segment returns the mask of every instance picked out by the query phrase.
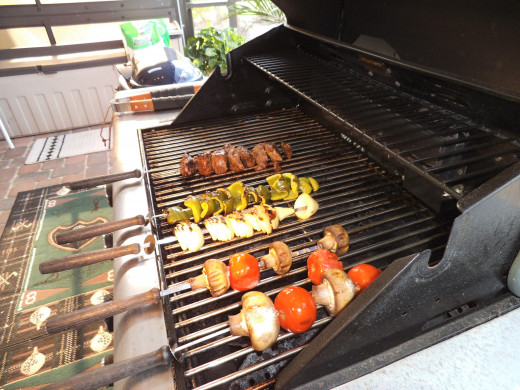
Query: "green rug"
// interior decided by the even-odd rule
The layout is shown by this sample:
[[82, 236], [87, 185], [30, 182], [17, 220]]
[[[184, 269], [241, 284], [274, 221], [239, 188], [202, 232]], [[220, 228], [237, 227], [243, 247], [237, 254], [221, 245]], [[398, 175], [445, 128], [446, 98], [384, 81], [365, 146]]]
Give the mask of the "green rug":
[[97, 189], [56, 197], [59, 187], [49, 187], [41, 189], [19, 193], [0, 241], [0, 301], [0, 343], [0, 389], [37, 388], [44, 384], [56, 381], [99, 366], [103, 357], [112, 354], [112, 335], [106, 328], [105, 321], [99, 321], [83, 327], [62, 332], [55, 335], [46, 335], [44, 331], [45, 321], [52, 316], [73, 311], [102, 302], [106, 296], [112, 294], [112, 262], [108, 261], [80, 269], [61, 272], [49, 275], [41, 275], [38, 268], [41, 261], [104, 248], [100, 238], [60, 246], [55, 243], [54, 237], [57, 232], [73, 228], [79, 224], [102, 223], [112, 219], [112, 211], [107, 202], [104, 190]]
[[57, 245], [54, 239], [56, 233], [69, 230], [78, 225], [86, 226], [98, 223], [108, 222], [106, 215], [111, 210], [103, 190], [93, 190], [85, 192], [45, 200], [43, 215], [34, 241], [27, 274], [17, 307], [18, 311], [30, 309], [71, 296], [86, 293], [93, 290], [111, 285], [113, 280], [112, 263], [108, 261], [89, 266], [47, 275], [42, 275], [38, 268], [41, 262], [77, 253], [89, 252], [95, 250], [103, 249], [104, 245], [101, 237], [65, 245]]

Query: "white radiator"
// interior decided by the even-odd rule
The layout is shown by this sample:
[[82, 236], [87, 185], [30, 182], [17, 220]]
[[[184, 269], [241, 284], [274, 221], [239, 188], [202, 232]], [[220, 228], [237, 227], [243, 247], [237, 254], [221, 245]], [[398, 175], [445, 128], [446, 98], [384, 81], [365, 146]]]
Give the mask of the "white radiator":
[[40, 134], [101, 124], [113, 96], [115, 88], [118, 84], [118, 74], [114, 65], [103, 66], [73, 70], [61, 71], [55, 74], [43, 75], [34, 74], [5, 77], [0, 78], [0, 119], [5, 126], [9, 135], [13, 138]]

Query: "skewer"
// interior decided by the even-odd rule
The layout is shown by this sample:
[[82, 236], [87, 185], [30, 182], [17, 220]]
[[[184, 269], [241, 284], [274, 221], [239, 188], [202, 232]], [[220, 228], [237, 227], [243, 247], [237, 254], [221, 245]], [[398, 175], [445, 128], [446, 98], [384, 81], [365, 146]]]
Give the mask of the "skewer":
[[144, 217], [143, 215], [139, 215], [121, 220], [99, 224], [87, 227], [77, 228], [73, 230], [57, 234], [55, 237], [55, 242], [60, 245], [83, 240], [109, 233], [129, 227], [134, 226], [145, 226], [154, 218], [159, 218], [166, 217], [168, 214], [160, 214]]

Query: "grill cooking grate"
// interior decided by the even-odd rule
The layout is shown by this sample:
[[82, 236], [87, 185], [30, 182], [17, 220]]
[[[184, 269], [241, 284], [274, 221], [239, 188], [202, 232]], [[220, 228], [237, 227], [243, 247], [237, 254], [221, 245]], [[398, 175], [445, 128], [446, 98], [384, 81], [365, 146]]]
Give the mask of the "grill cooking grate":
[[375, 145], [406, 167], [457, 199], [507, 167], [518, 161], [520, 149], [518, 142], [451, 112], [423, 101], [361, 75], [339, 64], [319, 59], [300, 50], [295, 50], [250, 57], [247, 61], [343, 121], [369, 144]]
[[[197, 153], [219, 149], [227, 142], [252, 148], [256, 143], [266, 141], [291, 143], [294, 152], [292, 159], [282, 163], [282, 172], [291, 172], [299, 176], [313, 176], [320, 182], [320, 190], [313, 195], [320, 205], [319, 211], [307, 221], [299, 221], [292, 217], [281, 222], [280, 227], [269, 236], [257, 233], [250, 239], [235, 239], [229, 243], [212, 242], [207, 233], [204, 247], [195, 254], [182, 252], [177, 243], [162, 246], [160, 253], [167, 285], [178, 283], [200, 274], [204, 260], [215, 258], [228, 262], [230, 255], [245, 251], [259, 258], [267, 253], [269, 243], [278, 240], [284, 241], [293, 250], [309, 247], [322, 237], [323, 228], [331, 224], [342, 224], [351, 236], [350, 250], [341, 258], [347, 270], [357, 263], [370, 263], [382, 269], [396, 259], [429, 248], [433, 250], [433, 259], [441, 258], [449, 233], [449, 227], [434, 214], [402, 189], [397, 181], [335, 133], [325, 128], [297, 109], [279, 111], [218, 119], [166, 129], [142, 130], [141, 135], [148, 172], [152, 202], [157, 213], [170, 206], [181, 205], [185, 197], [227, 186], [239, 179], [249, 186], [265, 184], [265, 178], [273, 173], [272, 168], [260, 172], [249, 169], [241, 173], [202, 177], [182, 178], [178, 171], [180, 158], [184, 152]], [[252, 351], [248, 338], [231, 336], [228, 331], [227, 316], [240, 312], [240, 299], [243, 293], [230, 291], [215, 299], [205, 290], [178, 293], [170, 299], [174, 327], [168, 331], [177, 340], [176, 355], [183, 357], [182, 363], [176, 362], [178, 386], [190, 388], [243, 388], [272, 380], [289, 359], [304, 347], [331, 319], [323, 308], [319, 308], [318, 317], [313, 329], [301, 335], [283, 332], [275, 345], [262, 353]], [[289, 274], [280, 276], [271, 271], [262, 272], [260, 283], [255, 290], [264, 292], [274, 300], [278, 292], [287, 285], [298, 285], [310, 291], [311, 285], [307, 278], [306, 255], [295, 259]], [[172, 229], [163, 221], [158, 223], [158, 237], [172, 237]], [[277, 207], [293, 203], [278, 201]]]

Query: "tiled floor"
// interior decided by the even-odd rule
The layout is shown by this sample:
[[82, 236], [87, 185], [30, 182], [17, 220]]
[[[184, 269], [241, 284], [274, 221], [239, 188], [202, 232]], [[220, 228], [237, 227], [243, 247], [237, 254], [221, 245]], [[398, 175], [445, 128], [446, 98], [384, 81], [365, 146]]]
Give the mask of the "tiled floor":
[[111, 173], [112, 151], [102, 152], [53, 160], [47, 162], [25, 165], [25, 160], [30, 150], [34, 140], [51, 136], [55, 134], [42, 134], [42, 135], [12, 139], [16, 149], [9, 149], [6, 141], [0, 140], [0, 235], [3, 233], [11, 208], [19, 192], [30, 190], [47, 186], [69, 182]]

